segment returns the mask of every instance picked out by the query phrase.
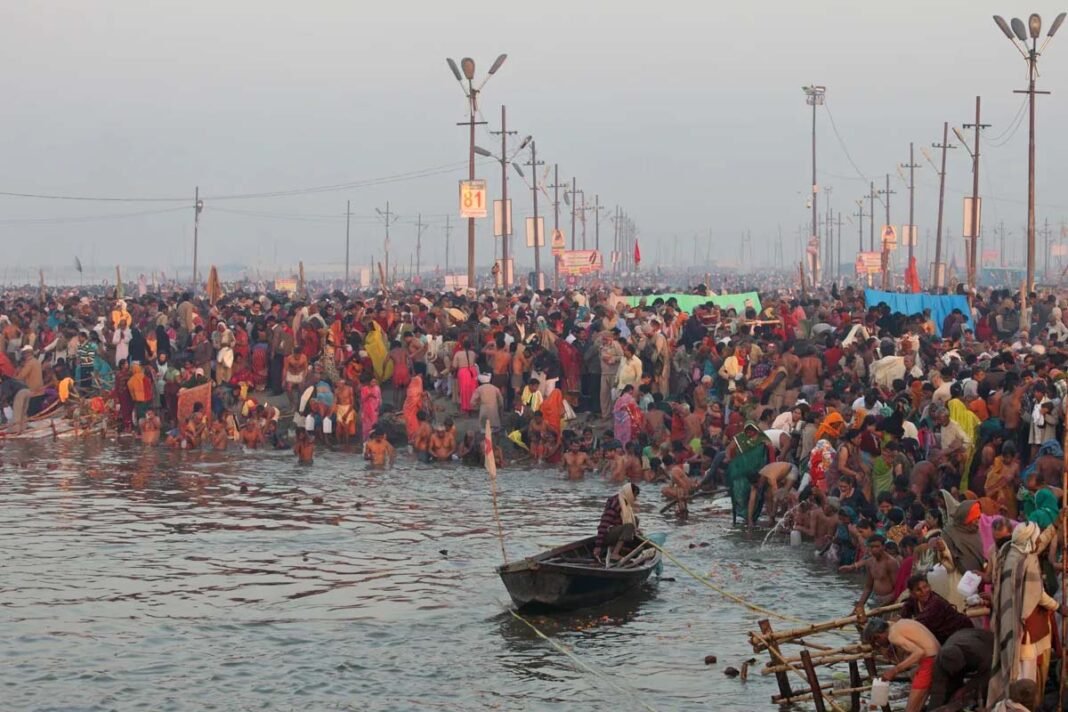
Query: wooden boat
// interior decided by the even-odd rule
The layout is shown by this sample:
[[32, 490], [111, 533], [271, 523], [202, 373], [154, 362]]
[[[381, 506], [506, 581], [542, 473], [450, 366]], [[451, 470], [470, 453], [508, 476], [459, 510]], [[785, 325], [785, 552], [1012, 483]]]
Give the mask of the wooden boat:
[[518, 608], [540, 608], [566, 610], [576, 609], [605, 603], [641, 586], [661, 563], [660, 551], [643, 542], [631, 552], [609, 566], [593, 557], [595, 537], [588, 537], [515, 562], [498, 567], [498, 572], [513, 601]]

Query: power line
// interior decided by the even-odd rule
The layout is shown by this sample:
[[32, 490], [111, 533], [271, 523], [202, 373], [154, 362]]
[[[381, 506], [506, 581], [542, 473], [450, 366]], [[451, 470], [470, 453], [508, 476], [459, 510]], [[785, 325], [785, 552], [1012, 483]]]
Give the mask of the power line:
[[850, 164], [861, 179], [866, 181], [870, 180], [865, 175], [858, 167], [852, 158], [838, 130], [829, 106], [825, 99], [823, 104], [831, 124], [833, 132], [842, 150]]
[[0, 219], [0, 224], [5, 225], [59, 224], [111, 220], [170, 213], [187, 210], [185, 206], [178, 207], [125, 213], [117, 213], [82, 216], [35, 218], [22, 218]]
[[[226, 194], [202, 197], [207, 201], [256, 199], [282, 197], [349, 190], [412, 180], [451, 172], [463, 166], [467, 162], [452, 163], [370, 179], [334, 184], [282, 190], [237, 194]], [[88, 196], [82, 195], [46, 194], [28, 192], [0, 191], [0, 196], [48, 200], [92, 202], [176, 202], [187, 203], [191, 201], [189, 197]]]

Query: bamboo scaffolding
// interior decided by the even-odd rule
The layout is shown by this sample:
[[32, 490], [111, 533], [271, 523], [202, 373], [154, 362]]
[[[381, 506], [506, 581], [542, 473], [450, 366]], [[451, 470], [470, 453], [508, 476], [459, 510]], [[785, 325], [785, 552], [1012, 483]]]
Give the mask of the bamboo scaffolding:
[[[812, 662], [817, 665], [830, 665], [861, 660], [872, 655], [871, 649], [849, 653], [816, 655], [809, 655]], [[800, 655], [796, 658], [786, 658], [787, 663], [776, 665], [768, 664], [761, 671], [761, 675], [768, 675], [780, 672], [785, 671], [784, 665], [800, 661]]]
[[759, 636], [755, 633], [750, 632], [750, 640], [755, 652], [762, 652], [766, 647], [766, 642], [759, 642], [769, 640], [778, 644], [806, 636], [838, 629], [861, 623], [869, 618], [896, 611], [903, 607], [904, 603], [897, 603], [877, 608], [867, 612], [795, 629], [773, 633], [765, 636]]
[[[785, 663], [784, 657], [779, 653], [774, 641], [769, 642], [758, 636], [773, 657], [777, 657], [780, 664], [785, 664], [789, 666], [789, 670], [798, 676], [808, 685], [818, 712], [823, 712], [823, 706], [822, 691], [817, 680], [815, 679], [814, 670], [811, 665], [811, 660], [807, 663], [805, 671], [789, 663]], [[832, 699], [826, 700], [836, 712], [846, 712], [843, 708]], [[808, 656], [808, 650], [801, 652], [804, 657]]]

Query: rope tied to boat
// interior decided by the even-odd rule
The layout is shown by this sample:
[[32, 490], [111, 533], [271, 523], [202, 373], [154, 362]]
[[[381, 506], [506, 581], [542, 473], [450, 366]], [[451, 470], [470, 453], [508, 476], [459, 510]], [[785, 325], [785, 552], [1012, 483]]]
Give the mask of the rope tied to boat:
[[808, 622], [785, 614], [781, 614], [753, 603], [713, 583], [705, 577], [692, 570], [658, 544], [642, 536], [642, 540], [659, 551], [664, 556], [694, 579], [728, 599], [753, 611], [782, 620], [803, 625], [809, 625]]
[[534, 624], [509, 607], [509, 613], [528, 627], [540, 638], [546, 641], [555, 649], [569, 658], [579, 668], [604, 680], [617, 690], [623, 693], [643, 709], [649, 712], [657, 712], [657, 710], [637, 696], [635, 691], [624, 686], [605, 674], [597, 670], [580, 659], [570, 650], [540, 630]]

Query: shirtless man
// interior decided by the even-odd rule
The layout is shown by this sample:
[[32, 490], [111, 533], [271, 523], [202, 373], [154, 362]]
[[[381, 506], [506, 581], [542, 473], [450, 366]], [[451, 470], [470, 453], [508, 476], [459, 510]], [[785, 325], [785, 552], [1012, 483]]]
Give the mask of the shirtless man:
[[293, 450], [297, 457], [298, 464], [305, 464], [309, 465], [313, 464], [314, 458], [314, 439], [308, 436], [308, 432], [303, 429], [298, 429], [296, 435]]
[[641, 449], [640, 445], [636, 442], [631, 442], [625, 450], [625, 477], [633, 481], [638, 481], [642, 478], [643, 472]]
[[308, 371], [308, 357], [301, 351], [297, 350], [284, 359], [285, 389], [291, 407], [295, 410], [301, 395], [300, 390]]
[[661, 489], [664, 498], [676, 500], [676, 510], [679, 515], [684, 515], [688, 513], [688, 501], [692, 487], [692, 483], [681, 466], [681, 463], [676, 463], [670, 454], [665, 454], [662, 459], [663, 464], [667, 471], [670, 483]]
[[916, 463], [909, 475], [910, 485], [910, 489], [916, 496], [918, 500], [922, 500], [923, 495], [934, 485], [938, 473], [938, 469], [934, 463], [929, 461], [924, 460]]
[[441, 461], [447, 461], [451, 459], [455, 449], [455, 437], [445, 428], [444, 424], [435, 424], [429, 440], [429, 451], [430, 455], [434, 460]]
[[659, 441], [663, 436], [666, 431], [665, 413], [658, 408], [650, 408], [647, 412], [643, 414], [643, 424], [646, 434], [654, 441]]
[[395, 448], [387, 441], [384, 430], [376, 428], [371, 431], [371, 438], [365, 443], [364, 452], [364, 458], [369, 461], [374, 466], [385, 466], [387, 463], [392, 466], [395, 460]]
[[798, 366], [798, 370], [801, 382], [801, 390], [802, 394], [809, 402], [813, 402], [820, 389], [820, 381], [823, 374], [823, 364], [822, 360], [818, 354], [814, 352], [810, 352], [800, 359]]
[[203, 410], [203, 404], [198, 402], [194, 406], [193, 413], [188, 417], [183, 425], [182, 432], [182, 447], [185, 449], [196, 449], [200, 447], [202, 437], [207, 426], [205, 416]]
[[154, 410], [148, 410], [145, 416], [140, 423], [141, 437], [143, 444], [148, 445], [154, 445], [158, 444], [160, 437], [161, 424], [159, 419]]
[[702, 407], [689, 414], [684, 417], [686, 432], [687, 443], [696, 440], [701, 440], [704, 428], [705, 411]]
[[534, 413], [533, 417], [528, 427], [527, 439], [531, 454], [534, 459], [536, 464], [541, 464], [545, 456], [545, 436], [549, 431], [545, 423], [542, 413], [539, 411]]
[[245, 424], [240, 433], [244, 446], [250, 449], [256, 449], [264, 443], [264, 437], [258, 421], [255, 417], [250, 417]]
[[347, 381], [341, 380], [336, 385], [334, 395], [334, 402], [331, 412], [336, 418], [336, 436], [341, 443], [346, 444], [349, 438], [355, 436], [356, 430], [356, 420], [354, 406], [354, 391], [352, 387]]
[[417, 413], [418, 426], [414, 433], [410, 436], [410, 444], [417, 459], [422, 462], [428, 462], [430, 458], [429, 450], [432, 431], [431, 425], [428, 421], [428, 415], [422, 410]]
[[891, 596], [894, 589], [900, 562], [894, 557], [888, 554], [885, 549], [885, 540], [883, 536], [876, 534], [868, 537], [866, 541], [869, 557], [864, 560], [863, 564], [866, 570], [865, 584], [863, 592], [857, 603], [858, 608], [865, 606], [871, 596], [874, 607], [880, 607], [892, 603]]
[[792, 463], [777, 461], [764, 466], [757, 472], [757, 480], [750, 489], [747, 516], [747, 523], [750, 528], [754, 525], [753, 519], [758, 498], [761, 491], [766, 491], [766, 508], [771, 519], [774, 520], [779, 498], [778, 495], [780, 487], [787, 489], [798, 476], [797, 468]]
[[933, 679], [934, 663], [940, 649], [939, 641], [923, 624], [914, 620], [903, 618], [891, 624], [877, 617], [869, 619], [861, 639], [878, 651], [891, 654], [898, 662], [883, 673], [882, 679], [889, 683], [903, 673], [915, 668], [905, 712], [920, 712], [928, 696]]
[[229, 442], [229, 438], [225, 424], [221, 421], [215, 421], [212, 425], [210, 431], [210, 437], [213, 449], [219, 451], [226, 450]]
[[563, 456], [563, 464], [566, 471], [568, 480], [579, 480], [583, 479], [586, 472], [593, 469], [593, 464], [587, 452], [582, 450], [580, 441], [576, 439], [571, 442], [568, 450]]

